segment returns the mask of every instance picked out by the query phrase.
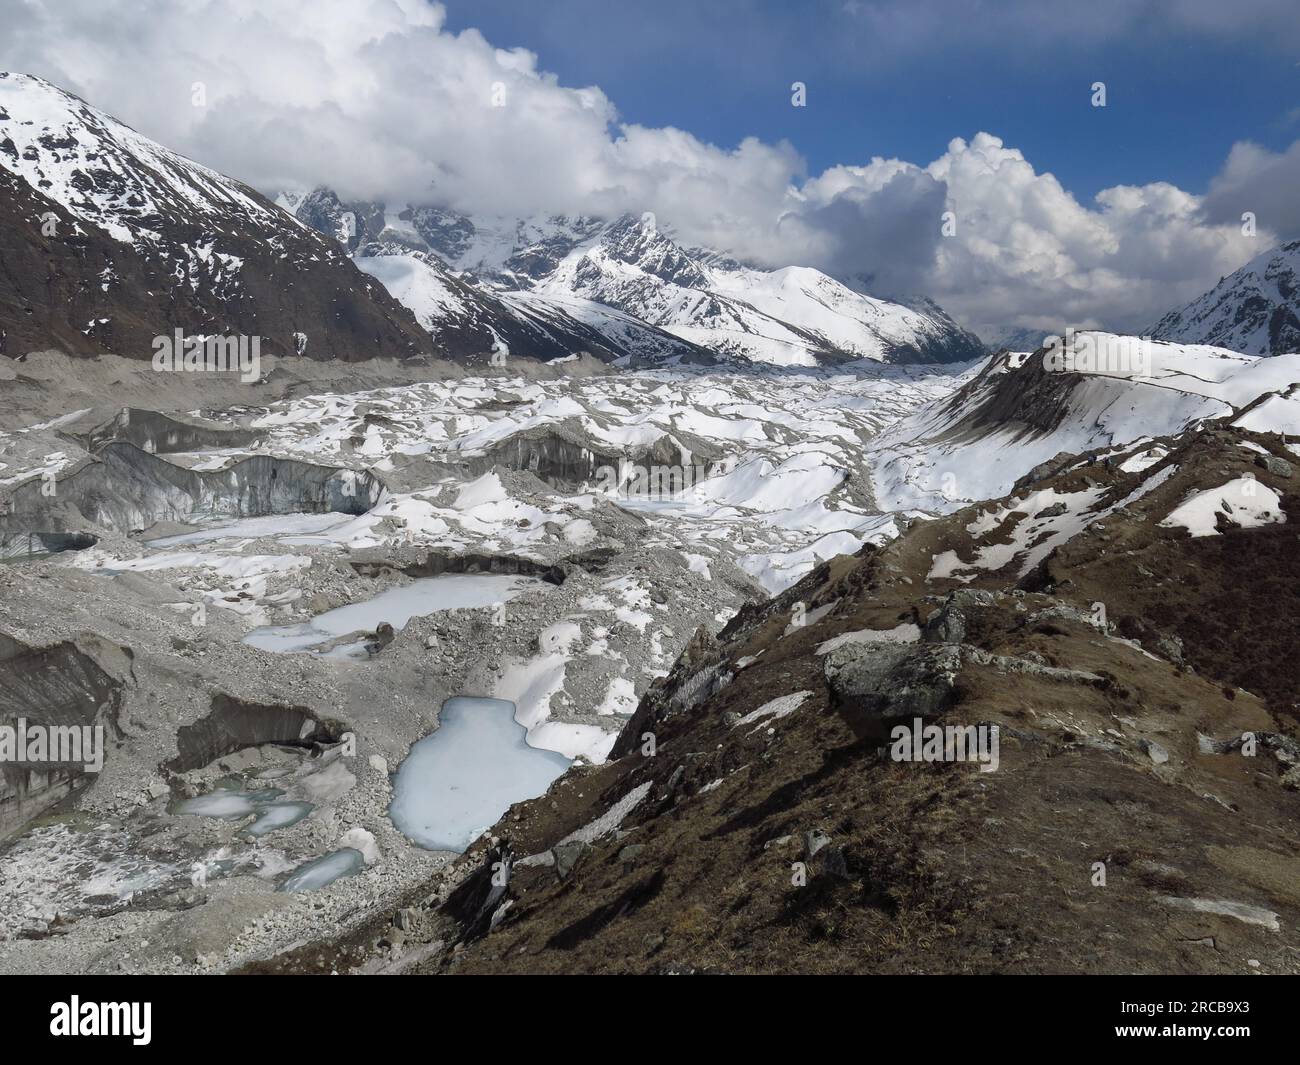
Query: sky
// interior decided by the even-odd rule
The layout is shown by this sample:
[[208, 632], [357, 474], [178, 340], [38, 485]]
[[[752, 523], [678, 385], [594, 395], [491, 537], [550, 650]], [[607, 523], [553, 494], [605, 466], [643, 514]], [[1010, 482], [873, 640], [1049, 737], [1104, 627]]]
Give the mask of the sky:
[[[1092, 3], [1072, 21], [1067, 13], [1033, 14], [1050, 3], [858, 4], [825, 0], [660, 0], [653, 4], [623, 4], [600, 0], [445, 0], [450, 30], [477, 28], [497, 46], [529, 48], [568, 85], [598, 84], [617, 104], [624, 120], [650, 126], [677, 125], [714, 144], [734, 144], [749, 134], [770, 142], [788, 138], [815, 171], [877, 155], [917, 160], [937, 157], [951, 138], [987, 129], [1020, 148], [1039, 168], [1057, 172], [1076, 196], [1089, 199], [1104, 187], [1161, 180], [1203, 193], [1234, 142], [1247, 138], [1279, 151], [1300, 137], [1300, 7], [1293, 3], [1241, 8], [1224, 0], [1203, 7], [1206, 17], [1226, 8], [1222, 22], [1198, 22], [1195, 3], [1183, 6], [1183, 18], [1159, 19], [1159, 5]], [[789, 85], [797, 80], [809, 85], [809, 107], [791, 108]], [[1093, 82], [1107, 83], [1107, 108], [1090, 107]], [[1103, 148], [1081, 159], [1081, 145]]]
[[443, 0], [0, 0], [0, 66], [46, 77], [172, 148], [264, 190], [328, 184], [346, 198], [438, 204], [481, 214], [645, 213], [685, 244], [712, 247], [762, 266], [805, 265], [852, 280], [878, 295], [926, 295], [990, 340], [1010, 327], [1059, 332], [1071, 324], [1136, 332], [1284, 239], [1300, 236], [1300, 53], [1294, 0], [1095, 0], [1077, 6], [1029, 0], [709, 0]]

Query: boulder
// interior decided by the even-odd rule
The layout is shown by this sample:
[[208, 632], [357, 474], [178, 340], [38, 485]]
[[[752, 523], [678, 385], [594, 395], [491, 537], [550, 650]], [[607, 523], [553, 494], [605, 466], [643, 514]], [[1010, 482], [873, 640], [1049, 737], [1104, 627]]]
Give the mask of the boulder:
[[929, 614], [922, 627], [922, 640], [926, 643], [951, 644], [960, 644], [965, 638], [967, 629], [965, 614], [950, 603]]
[[1255, 464], [1276, 476], [1288, 479], [1293, 476], [1293, 468], [1290, 462], [1277, 456], [1260, 454], [1256, 456]]
[[590, 849], [588, 844], [582, 841], [572, 841], [556, 845], [552, 850], [554, 857], [554, 870], [558, 879], [562, 881], [566, 879], [576, 866], [586, 852]]
[[859, 737], [884, 741], [896, 723], [910, 723], [914, 718], [933, 719], [949, 708], [954, 700], [955, 679], [961, 663], [960, 650], [953, 644], [916, 644], [904, 645], [877, 643], [873, 644], [846, 644], [831, 651], [825, 658], [824, 674], [832, 696], [832, 704]]

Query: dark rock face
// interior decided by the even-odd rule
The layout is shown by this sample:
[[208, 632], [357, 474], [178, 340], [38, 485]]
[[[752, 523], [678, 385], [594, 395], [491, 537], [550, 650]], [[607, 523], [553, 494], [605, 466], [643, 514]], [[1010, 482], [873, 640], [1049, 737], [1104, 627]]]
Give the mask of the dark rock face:
[[354, 570], [362, 576], [373, 576], [396, 569], [411, 577], [422, 578], [448, 574], [482, 573], [533, 576], [557, 586], [563, 583], [570, 571], [571, 563], [551, 565], [524, 557], [502, 554], [460, 553], [444, 549], [429, 551], [422, 562], [411, 565], [397, 565], [384, 561], [374, 561], [366, 559], [354, 559], [351, 564]]
[[127, 532], [143, 530], [160, 521], [188, 522], [197, 518], [247, 517], [300, 512], [361, 514], [370, 509], [383, 493], [383, 482], [367, 471], [351, 471], [261, 455], [239, 461], [226, 470], [209, 472], [186, 470], [127, 443], [108, 443], [91, 459], [50, 486], [38, 479], [22, 483], [4, 502], [8, 508], [0, 517], [0, 557], [30, 552], [29, 534], [85, 531], [85, 524]]
[[[1047, 367], [1045, 349], [1031, 355], [1015, 373], [1004, 372], [1012, 360], [1010, 353], [1003, 353], [990, 360], [976, 377], [954, 393], [945, 405], [947, 410], [961, 416], [946, 433], [950, 438], [975, 437], [991, 429], [1000, 429], [1028, 437], [1041, 436], [1057, 429], [1070, 412], [1072, 399], [1080, 380], [1080, 375], [1053, 372]], [[1061, 453], [1027, 474], [1024, 483], [1035, 483], [1058, 473], [1068, 456]]]
[[1271, 455], [1258, 455], [1255, 460], [1256, 465], [1274, 475], [1286, 479], [1292, 478], [1293, 468], [1291, 463], [1285, 459]]
[[682, 447], [667, 436], [660, 437], [650, 446], [620, 450], [594, 440], [576, 419], [523, 430], [496, 444], [481, 456], [468, 460], [464, 467], [473, 477], [498, 467], [530, 473], [554, 488], [573, 490], [604, 477], [612, 477], [621, 471], [631, 478], [633, 470], [659, 466], [708, 464], [721, 457], [714, 447], [678, 433], [682, 445], [693, 445], [684, 463]]
[[494, 446], [487, 454], [469, 465], [470, 474], [485, 473], [497, 466], [531, 473], [553, 487], [573, 488], [593, 481], [602, 466], [618, 466], [620, 455], [613, 449], [605, 451], [593, 445], [581, 432], [573, 430], [566, 422], [555, 426], [544, 426], [518, 433]]
[[[103, 726], [106, 751], [116, 737], [121, 682], [104, 670], [98, 662], [73, 640], [44, 647], [31, 646], [0, 633], [0, 726], [16, 727], [20, 718], [30, 725], [77, 728]], [[86, 772], [84, 764], [63, 764], [0, 761], [0, 839], [21, 829], [27, 822], [93, 783], [94, 776]]]
[[965, 614], [952, 603], [947, 603], [928, 617], [922, 628], [922, 639], [928, 643], [959, 644], [965, 639], [967, 628], [967, 620]]
[[[253, 190], [169, 152], [69, 94], [25, 75], [0, 74], [0, 353], [15, 359], [35, 350], [58, 348], [78, 356], [111, 353], [138, 359], [152, 358], [154, 339], [180, 329], [188, 336], [258, 336], [262, 354], [352, 361], [377, 357], [405, 358], [437, 355], [436, 347], [404, 307], [352, 265], [343, 246], [304, 227]], [[48, 123], [51, 111], [58, 116], [48, 128], [28, 120], [27, 109]]]
[[79, 551], [95, 546], [99, 539], [94, 534], [31, 530], [25, 533], [9, 533], [0, 531], [0, 561], [27, 561], [67, 551]]
[[920, 337], [913, 343], [899, 346], [890, 354], [889, 361], [906, 364], [951, 363], [968, 361], [983, 358], [989, 351], [977, 335], [961, 327], [936, 301], [923, 297], [893, 297], [895, 301], [930, 318], [935, 326], [933, 331]]
[[429, 207], [416, 207], [403, 212], [401, 217], [410, 221], [432, 251], [451, 262], [457, 260], [467, 252], [476, 234], [476, 228], [468, 218], [455, 212]]
[[178, 755], [164, 766], [173, 773], [181, 773], [201, 768], [220, 758], [245, 748], [271, 743], [292, 746], [308, 746], [316, 742], [331, 743], [338, 739], [336, 727], [320, 720], [307, 708], [249, 702], [219, 693], [213, 698], [211, 712], [192, 724], [180, 727], [176, 738]]
[[480, 939], [491, 930], [499, 906], [506, 894], [516, 856], [507, 840], [485, 852], [481, 865], [454, 889], [445, 904], [448, 913], [454, 916], [459, 930], [458, 942], [470, 942]]
[[202, 423], [196, 420], [149, 410], [124, 407], [108, 417], [89, 415], [84, 422], [60, 427], [61, 434], [76, 440], [90, 451], [112, 442], [124, 442], [154, 454], [185, 452], [208, 448], [241, 448], [249, 446], [258, 438], [258, 434], [250, 430]]
[[646, 273], [663, 281], [688, 288], [707, 288], [710, 280], [698, 264], [675, 244], [652, 227], [630, 217], [624, 217], [613, 224], [602, 237], [602, 247], [610, 257], [624, 263], [637, 266]]
[[322, 234], [337, 241], [350, 252], [355, 252], [359, 246], [369, 240], [378, 239], [384, 228], [384, 205], [380, 203], [358, 202], [343, 203], [333, 191], [326, 188], [318, 188], [310, 193], [299, 203], [294, 212], [295, 216]]

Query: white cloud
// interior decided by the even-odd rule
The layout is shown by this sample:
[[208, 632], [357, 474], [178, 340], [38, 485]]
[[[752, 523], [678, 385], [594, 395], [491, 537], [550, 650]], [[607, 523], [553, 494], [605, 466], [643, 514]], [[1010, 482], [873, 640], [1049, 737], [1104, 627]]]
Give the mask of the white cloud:
[[1006, 321], [1023, 326], [1102, 325], [1135, 331], [1149, 324], [1165, 308], [1184, 303], [1270, 245], [1271, 233], [1245, 237], [1239, 224], [1215, 224], [1203, 220], [1200, 199], [1167, 183], [1115, 187], [1098, 192], [1093, 207], [1081, 205], [1052, 174], [1037, 174], [1020, 152], [985, 133], [968, 143], [954, 139], [945, 155], [926, 169], [946, 185], [950, 205], [957, 216], [957, 235], [940, 242], [933, 287], [937, 299], [949, 303], [953, 312], [976, 324]]
[[1213, 220], [1239, 224], [1244, 213], [1254, 214], [1257, 223], [1289, 239], [1300, 236], [1300, 141], [1296, 141], [1285, 151], [1276, 153], [1250, 142], [1240, 142], [1234, 145], [1223, 168], [1211, 184], [1205, 205], [1205, 214]]
[[[929, 294], [973, 327], [1019, 324], [1056, 331], [1071, 323], [1138, 329], [1264, 249], [1274, 216], [1261, 209], [1259, 237], [1245, 238], [1226, 203], [1243, 183], [1270, 188], [1296, 161], [1239, 145], [1208, 198], [1219, 213], [1208, 216], [1200, 199], [1166, 184], [1107, 189], [1088, 206], [989, 133], [952, 141], [944, 155], [924, 166], [890, 158], [840, 166], [810, 177], [793, 147], [745, 139], [733, 150], [710, 145], [682, 130], [624, 125], [601, 89], [562, 87], [527, 50], [497, 50], [477, 32], [447, 33], [440, 7], [411, 0], [0, 0], [0, 65], [46, 76], [169, 146], [271, 192], [286, 185], [328, 183], [347, 198], [444, 203], [469, 211], [508, 214], [653, 212], [686, 243], [712, 246], [769, 265], [804, 264], [866, 279], [878, 292]], [[957, 235], [940, 236], [943, 211], [956, 213]], [[204, 83], [208, 106], [191, 105], [193, 83]]]

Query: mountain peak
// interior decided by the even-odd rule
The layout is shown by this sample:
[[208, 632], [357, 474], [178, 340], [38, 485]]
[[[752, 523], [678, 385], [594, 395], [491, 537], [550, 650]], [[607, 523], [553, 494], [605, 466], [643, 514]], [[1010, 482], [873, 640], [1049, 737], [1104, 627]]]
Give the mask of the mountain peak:
[[1181, 342], [1210, 344], [1249, 354], [1265, 356], [1300, 352], [1300, 240], [1294, 240], [1264, 252], [1218, 283], [1210, 290], [1180, 309], [1171, 311], [1147, 330], [1155, 338]]
[[599, 246], [604, 253], [617, 261], [634, 266], [647, 274], [668, 282], [686, 287], [707, 288], [709, 278], [706, 271], [660, 229], [651, 215], [640, 216], [624, 215], [609, 225], [600, 238]]
[[408, 311], [380, 287], [357, 272], [342, 246], [299, 224], [251, 188], [165, 148], [70, 93], [32, 74], [0, 74], [0, 224], [15, 237], [6, 248], [6, 270], [0, 278], [0, 302], [22, 310], [0, 335], [11, 356], [50, 346], [51, 339], [73, 354], [113, 353], [135, 358], [150, 357], [152, 339], [174, 333], [258, 335], [264, 353], [352, 359], [432, 353], [432, 345]]

